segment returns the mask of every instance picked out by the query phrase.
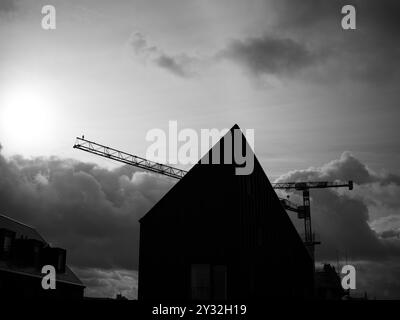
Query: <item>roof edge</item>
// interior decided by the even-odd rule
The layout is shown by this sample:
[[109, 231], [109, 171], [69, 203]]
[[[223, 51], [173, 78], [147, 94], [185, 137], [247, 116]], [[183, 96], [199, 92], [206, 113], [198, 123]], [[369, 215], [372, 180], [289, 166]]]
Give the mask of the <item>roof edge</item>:
[[0, 214], [0, 216], [14, 222], [19, 224], [25, 227], [27, 227], [36, 231], [36, 227], [35, 229], [34, 227], [21, 222], [15, 219], [10, 217], [3, 214]]

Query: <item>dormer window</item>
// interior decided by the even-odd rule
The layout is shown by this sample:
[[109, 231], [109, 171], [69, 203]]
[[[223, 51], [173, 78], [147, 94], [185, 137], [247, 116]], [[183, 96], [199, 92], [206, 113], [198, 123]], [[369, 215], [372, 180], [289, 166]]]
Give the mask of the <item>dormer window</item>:
[[11, 252], [12, 241], [12, 237], [9, 235], [5, 235], [3, 239], [3, 248], [2, 248], [4, 253], [6, 253], [6, 254]]
[[4, 228], [0, 228], [0, 259], [1, 257], [6, 258], [8, 258], [11, 254], [13, 243], [15, 236], [15, 232], [12, 231]]

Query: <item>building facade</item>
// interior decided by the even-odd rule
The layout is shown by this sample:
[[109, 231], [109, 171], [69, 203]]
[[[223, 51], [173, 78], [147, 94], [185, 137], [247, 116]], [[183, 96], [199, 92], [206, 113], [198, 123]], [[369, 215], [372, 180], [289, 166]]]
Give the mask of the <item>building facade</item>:
[[[239, 299], [290, 298], [310, 298], [313, 290], [313, 262], [301, 239], [281, 203], [256, 157], [254, 155], [254, 169], [250, 175], [237, 175], [235, 169], [238, 166], [234, 160], [233, 164], [197, 164], [143, 217], [140, 221], [140, 242], [138, 298], [146, 300], [156, 299], [171, 300], [194, 300], [205, 299], [216, 300]], [[225, 136], [204, 156], [212, 159], [214, 153], [219, 153], [223, 163], [227, 144], [231, 144], [233, 152], [235, 144]], [[236, 125], [230, 130], [239, 129]]]

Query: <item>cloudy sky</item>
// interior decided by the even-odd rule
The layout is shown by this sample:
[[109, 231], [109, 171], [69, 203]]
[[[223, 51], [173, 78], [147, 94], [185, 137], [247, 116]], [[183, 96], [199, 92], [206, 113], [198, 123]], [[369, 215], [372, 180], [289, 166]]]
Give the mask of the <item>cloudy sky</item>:
[[[69, 262], [88, 287], [87, 294], [109, 296], [121, 292], [132, 298], [136, 296], [138, 248], [138, 220], [172, 185], [173, 181], [100, 159], [73, 149], [74, 137], [78, 135], [143, 156], [150, 144], [145, 138], [148, 131], [155, 128], [167, 129], [168, 121], [177, 119], [179, 128], [229, 128], [234, 124], [255, 130], [255, 151], [270, 180], [353, 179], [357, 184], [353, 192], [326, 190], [313, 192], [313, 223], [323, 242], [316, 253], [320, 261], [336, 261], [337, 251], [342, 258], [347, 255], [359, 272], [359, 288], [381, 298], [400, 298], [400, 201], [400, 164], [399, 115], [400, 46], [397, 38], [400, 30], [398, 1], [264, 0], [235, 1], [231, 0], [107, 1], [103, 0], [55, 1], [1, 0], [0, 5], [0, 142], [2, 146], [0, 158], [0, 211], [36, 226], [49, 241], [67, 248]], [[341, 6], [352, 3], [357, 9], [357, 30], [341, 29]], [[56, 7], [56, 30], [46, 31], [41, 28], [41, 9], [47, 3]]]

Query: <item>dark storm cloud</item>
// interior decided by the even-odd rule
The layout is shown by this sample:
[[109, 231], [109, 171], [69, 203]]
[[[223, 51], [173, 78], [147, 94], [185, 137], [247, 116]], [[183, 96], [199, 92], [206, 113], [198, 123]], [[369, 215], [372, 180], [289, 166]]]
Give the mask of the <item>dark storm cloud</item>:
[[178, 76], [183, 77], [189, 77], [201, 72], [203, 68], [221, 60], [226, 59], [230, 60], [246, 68], [256, 75], [267, 74], [281, 75], [284, 74], [292, 74], [308, 66], [318, 64], [325, 54], [313, 52], [303, 44], [288, 38], [280, 38], [266, 35], [259, 38], [249, 38], [242, 40], [232, 40], [226, 47], [207, 57], [202, 58], [190, 56], [184, 53], [177, 55], [173, 55], [167, 54], [157, 46], [149, 45], [144, 35], [140, 33], [136, 33], [130, 38], [130, 43], [136, 56], [146, 61], [151, 61], [160, 67], [165, 69]]
[[358, 1], [333, 0], [335, 1], [327, 0], [306, 0], [302, 1], [288, 0], [274, 0], [268, 1], [271, 5], [276, 15], [279, 26], [285, 27], [304, 28], [313, 27], [322, 23], [331, 23], [338, 18], [341, 18], [341, 9], [344, 5], [349, 4], [355, 5], [358, 10], [358, 6], [354, 4]]
[[[323, 240], [319, 252], [321, 259], [334, 259], [337, 251], [347, 252], [355, 258], [360, 259], [382, 259], [400, 255], [400, 242], [385, 242], [371, 228], [369, 224], [370, 220], [368, 207], [371, 203], [384, 205], [379, 196], [368, 187], [372, 185], [377, 186], [383, 192], [387, 192], [393, 198], [398, 198], [398, 194], [394, 194], [386, 189], [388, 185], [397, 188], [397, 176], [391, 175], [385, 175], [381, 176], [373, 172], [364, 164], [347, 151], [338, 159], [330, 162], [318, 168], [311, 168], [303, 170], [294, 170], [280, 177], [277, 181], [332, 181], [339, 180], [344, 181], [353, 180], [355, 184], [355, 191], [337, 192], [331, 189], [321, 190], [312, 190], [313, 224]], [[395, 177], [392, 181], [388, 181], [389, 177]]]
[[168, 54], [158, 47], [153, 45], [151, 47], [148, 43], [146, 38], [143, 34], [139, 33], [134, 33], [129, 41], [130, 45], [131, 45], [136, 56], [143, 59], [145, 61], [150, 61], [154, 63], [158, 66], [168, 71], [177, 76], [187, 78], [185, 77], [190, 77], [196, 74], [195, 70], [198, 63], [199, 62], [197, 58], [191, 57], [185, 54], [174, 55]]
[[125, 270], [102, 270], [94, 268], [86, 268], [84, 269], [74, 268], [74, 271], [85, 284], [87, 287], [85, 290], [85, 295], [92, 297], [104, 297], [115, 298], [118, 293], [129, 299], [137, 299], [138, 277], [137, 271]]
[[161, 67], [166, 69], [179, 76], [185, 77], [187, 74], [182, 64], [178, 63], [176, 58], [171, 57], [164, 54], [161, 55], [161, 56], [156, 59], [156, 63]]
[[[261, 36], [250, 36], [243, 38], [237, 38], [228, 43], [221, 43], [220, 48], [214, 52], [210, 52], [208, 57], [195, 57], [186, 53], [174, 54], [167, 53], [158, 47], [149, 45], [144, 35], [138, 33], [134, 34], [130, 41], [136, 55], [151, 61], [156, 65], [180, 77], [189, 77], [202, 72], [204, 68], [225, 58], [247, 68], [252, 75], [272, 75], [279, 77], [293, 76], [305, 69], [307, 72], [302, 73], [302, 79], [320, 82], [330, 82], [345, 79], [353, 81], [377, 84], [387, 84], [400, 79], [400, 44], [397, 38], [400, 31], [400, 21], [398, 17], [400, 10], [400, 2], [393, 0], [376, 1], [372, 0], [337, 1], [325, 0], [307, 0], [303, 1], [287, 0], [267, 1], [269, 10], [274, 11], [274, 20], [267, 29], [260, 29]], [[357, 30], [343, 30], [341, 26], [342, 15], [341, 8], [348, 4], [354, 5], [356, 9]]]
[[100, 268], [137, 269], [139, 228], [138, 219], [150, 209], [171, 186], [172, 182], [128, 167], [123, 167], [113, 170], [104, 169], [92, 164], [57, 158], [41, 158], [27, 159], [17, 156], [8, 160], [0, 155], [0, 212], [35, 227], [52, 244], [67, 248], [68, 263], [77, 267]]
[[278, 17], [281, 26], [292, 26], [296, 28], [313, 28], [317, 25], [321, 26], [321, 24], [330, 25], [334, 23], [340, 28], [340, 22], [343, 15], [341, 12], [342, 7], [346, 5], [352, 5], [356, 8], [358, 25], [361, 29], [370, 31], [375, 30], [388, 30], [396, 31], [400, 30], [400, 23], [398, 19], [398, 14], [400, 11], [400, 3], [395, 0], [384, 0], [380, 1], [370, 0], [354, 0], [350, 1], [342, 0], [305, 0], [300, 2], [293, 0], [272, 0], [272, 5]]
[[16, 10], [16, 1], [14, 0], [1, 0], [0, 3], [0, 13], [3, 12], [10, 12]]
[[279, 38], [268, 36], [257, 38], [251, 38], [243, 40], [234, 40], [223, 50], [219, 53], [219, 57], [230, 59], [246, 67], [254, 74], [259, 75], [264, 73], [269, 74], [278, 74], [293, 73], [318, 62], [321, 56], [311, 52], [305, 45], [288, 38]]
[[300, 181], [302, 178], [310, 181], [315, 180], [339, 180], [343, 181], [352, 180], [357, 184], [360, 185], [377, 182], [383, 185], [392, 184], [399, 185], [400, 181], [400, 177], [394, 174], [389, 174], [379, 175], [371, 170], [362, 162], [349, 152], [342, 152], [341, 158], [333, 160], [324, 165], [319, 168], [312, 168], [301, 170], [297, 170], [291, 171], [286, 174], [281, 176], [279, 180], [286, 180]]
[[[268, 1], [268, 8], [273, 10], [275, 20], [268, 29], [260, 30], [263, 35], [236, 39], [227, 44], [221, 43], [220, 49], [201, 59], [184, 53], [178, 55], [168, 54], [156, 46], [149, 46], [144, 36], [137, 32], [130, 41], [136, 55], [142, 56], [178, 76], [187, 77], [202, 71], [197, 64], [201, 61], [201, 66], [209, 65], [223, 58], [228, 59], [245, 67], [255, 75], [270, 74], [278, 77], [291, 76], [306, 68], [309, 73], [302, 74], [302, 79], [317, 81], [337, 81], [342, 79], [377, 84], [389, 83], [400, 79], [400, 44], [397, 38], [400, 31], [400, 20], [398, 16], [400, 9], [400, 2], [393, 0], [378, 1], [370, 0], [340, 1], [322, 0], [308, 0], [302, 1], [286, 0], [284, 1]], [[348, 4], [354, 5], [356, 9], [357, 30], [343, 30], [341, 26], [342, 15], [341, 8]]]
[[[372, 0], [337, 1], [325, 0], [307, 0], [303, 1], [281, 0], [272, 2], [277, 18], [276, 28], [280, 31], [292, 34], [293, 38], [306, 39], [317, 47], [326, 49], [330, 54], [330, 58], [327, 62], [324, 72], [319, 77], [328, 79], [347, 78], [355, 80], [376, 83], [384, 83], [397, 79], [400, 75], [400, 66], [398, 62], [400, 57], [400, 45], [397, 39], [400, 29], [400, 22], [398, 18], [400, 10], [400, 2], [395, 0], [376, 1]], [[356, 9], [357, 30], [346, 31], [341, 28], [341, 8], [348, 4], [354, 5]]]

